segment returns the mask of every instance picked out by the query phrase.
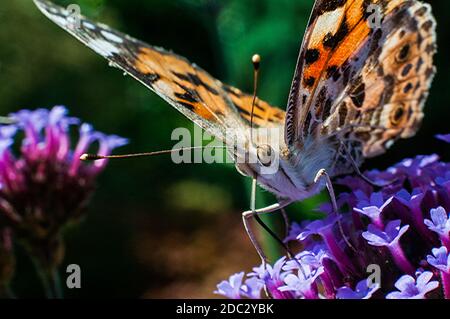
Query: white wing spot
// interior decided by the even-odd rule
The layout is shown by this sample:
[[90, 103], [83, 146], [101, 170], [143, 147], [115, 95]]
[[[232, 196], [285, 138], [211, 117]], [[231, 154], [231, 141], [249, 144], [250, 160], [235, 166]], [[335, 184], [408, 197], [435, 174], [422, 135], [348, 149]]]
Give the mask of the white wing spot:
[[48, 11], [54, 14], [56, 14], [60, 13], [60, 10], [56, 9], [58, 8], [52, 7], [48, 7]]
[[63, 17], [58, 15], [54, 15], [53, 17], [52, 15], [52, 20], [56, 23], [61, 26], [66, 27], [67, 23], [67, 19]]
[[88, 44], [94, 51], [103, 56], [112, 56], [113, 54], [117, 54], [120, 52], [119, 48], [115, 46], [111, 43], [105, 40], [101, 39], [91, 39]]
[[95, 30], [96, 28], [96, 26], [94, 24], [84, 21], [83, 23], [84, 27], [88, 28], [86, 29]]
[[114, 42], [119, 43], [123, 43], [123, 39], [116, 35], [112, 33], [108, 32], [104, 30], [102, 30], [101, 33], [106, 39], [111, 41]]

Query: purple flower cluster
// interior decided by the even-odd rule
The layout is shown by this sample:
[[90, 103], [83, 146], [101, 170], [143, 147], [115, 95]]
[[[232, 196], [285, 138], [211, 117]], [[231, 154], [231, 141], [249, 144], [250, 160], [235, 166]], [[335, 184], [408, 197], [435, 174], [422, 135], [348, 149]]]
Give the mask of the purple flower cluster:
[[[360, 177], [347, 176], [336, 182], [349, 190], [338, 195], [339, 215], [332, 213], [328, 205], [322, 205], [320, 209], [329, 215], [322, 220], [306, 221], [300, 224], [293, 223], [286, 243], [295, 241], [302, 250], [294, 257], [298, 260], [279, 259], [273, 266], [258, 267], [248, 274], [241, 273], [230, 280], [220, 283], [216, 292], [229, 298], [264, 298], [268, 292], [270, 298], [281, 299], [365, 299], [372, 298], [401, 299], [450, 298], [450, 164], [440, 161], [437, 155], [406, 159], [385, 171], [370, 171], [365, 173], [370, 179], [388, 185], [381, 188], [370, 185]], [[450, 142], [446, 135], [437, 137]]]
[[[96, 177], [104, 168], [106, 161], [84, 164], [78, 158], [92, 146], [97, 146], [100, 154], [107, 155], [115, 148], [126, 144], [128, 140], [112, 135], [107, 135], [93, 130], [92, 125], [81, 123], [78, 118], [68, 117], [66, 108], [59, 106], [50, 109], [22, 110], [9, 116], [13, 124], [0, 125], [0, 251], [10, 250], [10, 238], [5, 235], [10, 234], [17, 239], [42, 263], [46, 263], [50, 267], [58, 264], [62, 257], [61, 230], [63, 226], [80, 218], [94, 187]], [[80, 133], [73, 132], [77, 128]]]

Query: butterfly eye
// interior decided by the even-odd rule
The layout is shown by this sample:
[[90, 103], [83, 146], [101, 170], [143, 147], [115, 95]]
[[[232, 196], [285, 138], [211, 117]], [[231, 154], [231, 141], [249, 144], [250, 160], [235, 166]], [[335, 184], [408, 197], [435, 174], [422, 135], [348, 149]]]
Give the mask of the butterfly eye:
[[260, 164], [267, 167], [271, 165], [274, 160], [275, 154], [271, 146], [266, 144], [262, 144], [264, 145], [258, 145], [257, 148], [257, 157]]

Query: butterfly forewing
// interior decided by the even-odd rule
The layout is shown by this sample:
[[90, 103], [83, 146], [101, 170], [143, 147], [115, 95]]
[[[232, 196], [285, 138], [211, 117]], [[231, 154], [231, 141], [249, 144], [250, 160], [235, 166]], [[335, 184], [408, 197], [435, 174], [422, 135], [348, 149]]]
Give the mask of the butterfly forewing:
[[[123, 70], [155, 92], [190, 119], [204, 129], [215, 136], [224, 139], [227, 129], [247, 129], [252, 107], [252, 96], [244, 93], [237, 89], [223, 84], [203, 70], [186, 59], [164, 49], [152, 46], [112, 29], [105, 25], [91, 21], [83, 16], [77, 16], [77, 25], [71, 23], [73, 18], [68, 10], [44, 0], [33, 0], [44, 14], [61, 27], [73, 35], [83, 43], [110, 61], [111, 65]], [[281, 125], [284, 121], [284, 112], [258, 99], [255, 108], [254, 119], [256, 126], [264, 126]]]

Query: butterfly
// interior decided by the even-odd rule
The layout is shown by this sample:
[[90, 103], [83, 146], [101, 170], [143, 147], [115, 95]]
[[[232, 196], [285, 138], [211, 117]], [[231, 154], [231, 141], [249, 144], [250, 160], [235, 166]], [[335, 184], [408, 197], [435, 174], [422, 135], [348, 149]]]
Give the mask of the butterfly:
[[[340, 175], [357, 172], [364, 159], [382, 154], [398, 139], [414, 136], [423, 118], [423, 108], [436, 70], [433, 64], [433, 57], [436, 51], [436, 23], [429, 4], [414, 0], [316, 0], [307, 26], [296, 67], [286, 111], [231, 86], [224, 84], [184, 58], [161, 48], [149, 45], [102, 24], [94, 22], [82, 16], [75, 17], [68, 10], [43, 0], [33, 0], [38, 8], [50, 19], [97, 53], [156, 93], [192, 121], [210, 134], [225, 140], [227, 131], [241, 132], [237, 136], [244, 146], [244, 155], [253, 155], [256, 161], [241, 161], [242, 154], [234, 148], [232, 152], [239, 172], [254, 179], [251, 210], [243, 214], [244, 225], [261, 258], [265, 261], [265, 256], [250, 228], [249, 219], [257, 215], [275, 211], [293, 202], [307, 198], [327, 187], [330, 192], [334, 209], [337, 210], [330, 178]], [[257, 183], [280, 198], [278, 203], [262, 209], [254, 209], [254, 190]], [[252, 126], [259, 129], [278, 129], [280, 142], [276, 146], [267, 142], [263, 137], [252, 137]], [[267, 175], [263, 170], [277, 158], [277, 170]]]

